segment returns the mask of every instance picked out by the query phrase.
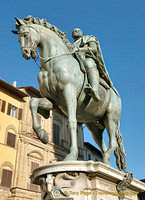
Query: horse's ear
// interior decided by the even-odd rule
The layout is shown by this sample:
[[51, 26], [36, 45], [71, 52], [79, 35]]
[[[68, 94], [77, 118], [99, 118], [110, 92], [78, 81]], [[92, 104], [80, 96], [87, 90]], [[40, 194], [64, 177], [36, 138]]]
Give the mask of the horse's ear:
[[19, 26], [20, 25], [21, 27], [22, 24], [20, 20], [16, 17], [15, 18], [15, 19]]
[[22, 21], [24, 20], [21, 20], [16, 17], [15, 16], [16, 21], [16, 25], [15, 23], [16, 27], [18, 25], [19, 26], [24, 25], [26, 24]]
[[14, 30], [11, 30], [11, 32], [15, 34], [19, 34], [19, 32]]

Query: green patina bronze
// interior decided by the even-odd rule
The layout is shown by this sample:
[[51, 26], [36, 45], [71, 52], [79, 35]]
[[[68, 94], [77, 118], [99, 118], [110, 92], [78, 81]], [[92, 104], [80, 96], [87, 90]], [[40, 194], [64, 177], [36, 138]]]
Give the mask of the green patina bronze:
[[[33, 18], [31, 15], [21, 20], [16, 18], [16, 24], [17, 31], [12, 32], [19, 34], [19, 40], [22, 50], [22, 54], [25, 59], [31, 58], [36, 60], [38, 53], [36, 49], [38, 47], [40, 52], [41, 66], [38, 76], [39, 87], [42, 98], [32, 98], [30, 104], [33, 122], [33, 128], [41, 141], [46, 144], [48, 141], [48, 134], [42, 129], [37, 117], [37, 113], [41, 114], [44, 118], [49, 118], [50, 111], [57, 105], [64, 114], [68, 116], [68, 121], [71, 134], [71, 139], [72, 143], [70, 149], [70, 153], [66, 156], [65, 160], [77, 160], [78, 154], [77, 129], [77, 122], [84, 123], [88, 128], [92, 134], [93, 138], [100, 148], [103, 158], [103, 162], [110, 165], [110, 157], [113, 151], [115, 154], [118, 168], [120, 169], [126, 170], [125, 154], [121, 134], [119, 130], [121, 109], [121, 100], [119, 94], [113, 86], [105, 66], [104, 63], [98, 40], [93, 36], [83, 36], [81, 29], [75, 29], [72, 35], [74, 39], [74, 43], [72, 46], [67, 39], [66, 34], [61, 31], [55, 26], [49, 23], [44, 19]], [[105, 128], [109, 136], [109, 147], [106, 146], [103, 139], [103, 132]]]

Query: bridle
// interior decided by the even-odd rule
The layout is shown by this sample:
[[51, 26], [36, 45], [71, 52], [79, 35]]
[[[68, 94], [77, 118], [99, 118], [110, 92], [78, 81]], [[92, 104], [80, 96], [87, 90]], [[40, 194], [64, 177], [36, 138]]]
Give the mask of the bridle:
[[[36, 41], [33, 42], [31, 38], [31, 32], [30, 28], [35, 30], [38, 34], [39, 33], [34, 27], [30, 26], [24, 26], [29, 28], [29, 30], [30, 36], [26, 38], [24, 38], [23, 45], [21, 42], [21, 49], [25, 54], [25, 51], [30, 51], [32, 59], [34, 59], [34, 56], [36, 59], [37, 53], [36, 48], [38, 44], [37, 43]], [[29, 32], [27, 32], [22, 33], [25, 34]], [[19, 30], [18, 33], [20, 34]]]
[[[27, 41], [31, 44], [26, 46], [21, 47], [21, 49], [25, 49], [29, 48], [31, 51], [32, 52], [37, 54], [38, 55], [34, 58], [31, 59], [34, 59], [35, 62], [40, 69], [41, 69], [41, 67], [38, 63], [37, 61], [38, 59], [39, 58], [45, 62], [43, 63], [46, 63], [56, 58], [60, 58], [59, 57], [71, 55], [75, 53], [75, 51], [73, 51], [69, 53], [59, 55], [53, 56], [47, 58], [41, 57], [39, 53], [36, 48], [38, 44], [35, 42], [33, 43], [31, 39], [31, 37], [30, 35], [30, 39]], [[39, 33], [35, 28], [31, 26], [26, 26], [33, 29], [38, 33]]]

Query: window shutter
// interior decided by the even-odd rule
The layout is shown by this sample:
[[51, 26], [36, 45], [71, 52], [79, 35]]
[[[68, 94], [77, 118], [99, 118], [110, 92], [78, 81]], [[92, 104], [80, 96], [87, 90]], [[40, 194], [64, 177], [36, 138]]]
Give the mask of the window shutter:
[[2, 101], [1, 112], [3, 112], [4, 114], [5, 110], [6, 101], [4, 101], [4, 100]]
[[9, 132], [8, 131], [7, 140], [7, 145], [11, 147], [15, 147], [16, 135]]
[[22, 111], [24, 110], [20, 109], [19, 108], [18, 120], [22, 120]]
[[7, 171], [7, 186], [10, 187], [11, 187], [12, 174], [12, 171], [8, 170]]
[[5, 170], [4, 168], [2, 171], [2, 179], [1, 184], [2, 186], [6, 186], [7, 172], [6, 168]]
[[11, 109], [11, 104], [8, 103], [8, 107], [7, 114], [10, 115]]
[[53, 142], [57, 145], [61, 144], [60, 143], [60, 142], [59, 139], [60, 141], [59, 134], [60, 130], [59, 129], [59, 125], [58, 125], [54, 123], [53, 124]]
[[91, 156], [88, 152], [88, 160], [91, 160]]
[[31, 173], [37, 168], [39, 167], [39, 164], [34, 162], [31, 162]]
[[2, 186], [11, 187], [12, 175], [12, 171], [5, 169], [3, 169], [2, 172], [2, 179], [1, 184]]

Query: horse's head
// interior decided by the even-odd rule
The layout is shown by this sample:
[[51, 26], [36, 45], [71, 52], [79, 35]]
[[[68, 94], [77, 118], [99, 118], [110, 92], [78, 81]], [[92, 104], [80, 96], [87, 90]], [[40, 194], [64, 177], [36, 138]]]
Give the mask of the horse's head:
[[13, 31], [12, 29], [12, 32], [19, 35], [19, 41], [21, 45], [22, 54], [24, 58], [28, 60], [29, 59], [32, 57], [32, 59], [35, 59], [37, 55], [37, 53], [36, 49], [38, 45], [40, 40], [40, 36], [38, 32], [33, 26], [28, 24], [28, 25], [21, 20], [17, 18], [14, 19], [16, 19], [16, 23], [15, 25], [17, 29], [17, 31]]

